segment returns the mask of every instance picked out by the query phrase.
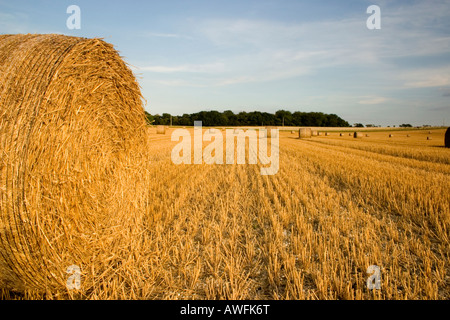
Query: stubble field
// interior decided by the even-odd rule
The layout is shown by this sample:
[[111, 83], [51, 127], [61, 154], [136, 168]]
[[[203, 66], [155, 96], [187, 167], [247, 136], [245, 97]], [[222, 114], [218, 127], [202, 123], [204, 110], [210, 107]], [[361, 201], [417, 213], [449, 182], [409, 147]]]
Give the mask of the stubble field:
[[[450, 299], [450, 201], [449, 197], [450, 149], [443, 148], [444, 130], [434, 130], [431, 134], [423, 130], [395, 132], [391, 139], [387, 132], [371, 132], [368, 137], [355, 139], [346, 133], [341, 137], [337, 132], [309, 139], [298, 139], [298, 133], [280, 132], [279, 172], [275, 175], [260, 175], [260, 165], [203, 165], [172, 164], [171, 151], [177, 143], [170, 140], [172, 128], [164, 135], [156, 134], [156, 129], [149, 128], [150, 154], [148, 165], [148, 201], [139, 234], [133, 234], [128, 257], [113, 269], [108, 270], [88, 288], [83, 287], [77, 293], [66, 292], [71, 298], [105, 299]], [[367, 269], [372, 265], [380, 267], [381, 289], [368, 290], [366, 282], [369, 276]]]
[[[170, 152], [175, 143], [170, 141], [170, 131], [165, 135], [151, 135], [151, 143], [154, 153], [149, 170], [155, 172], [151, 190], [152, 205], [148, 218], [147, 253], [146, 286], [149, 297], [168, 299], [398, 299], [450, 299], [449, 243], [450, 215], [449, 196], [450, 150], [443, 148], [444, 129], [430, 134], [426, 131], [402, 131], [389, 138], [387, 132], [375, 132], [361, 139], [355, 139], [345, 134], [341, 138], [338, 133], [309, 139], [297, 139], [297, 134], [280, 132], [280, 171], [274, 176], [262, 176], [258, 165], [175, 165], [171, 163]], [[366, 272], [370, 265], [379, 266], [381, 273], [381, 290], [368, 290], [366, 281], [369, 276]]]

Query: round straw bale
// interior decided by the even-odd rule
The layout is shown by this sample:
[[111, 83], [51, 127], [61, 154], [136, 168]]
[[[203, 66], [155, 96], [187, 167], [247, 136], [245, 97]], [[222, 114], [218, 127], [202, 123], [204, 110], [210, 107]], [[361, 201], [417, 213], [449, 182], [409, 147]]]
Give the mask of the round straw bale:
[[369, 133], [368, 135], [366, 132], [365, 137], [369, 137]]
[[432, 140], [432, 137], [428, 136], [427, 135], [427, 140]]
[[319, 133], [315, 130], [312, 130], [311, 135], [313, 136], [317, 136], [318, 134]]
[[0, 285], [18, 290], [31, 289], [35, 291], [66, 292], [67, 268], [74, 264], [79, 266], [83, 274], [82, 287], [87, 290], [100, 281], [108, 281], [112, 274], [121, 272], [120, 262], [132, 244], [127, 234], [139, 232], [141, 215], [136, 205], [145, 199], [142, 190], [142, 163], [147, 145], [146, 120], [139, 86], [134, 76], [112, 45], [101, 40], [50, 34], [46, 35], [0, 35], [0, 148], [1, 152], [0, 177]]
[[165, 134], [166, 132], [166, 127], [162, 125], [158, 125], [156, 128], [156, 133], [159, 134]]
[[450, 148], [450, 127], [448, 127], [445, 133], [445, 147]]
[[343, 136], [343, 133], [338, 134], [341, 136]]
[[389, 134], [389, 138], [392, 138], [394, 135], [393, 134]]
[[360, 132], [354, 132], [353, 135], [354, 138], [361, 138], [362, 137], [362, 133]]
[[352, 136], [354, 134], [350, 133], [349, 132], [349, 136]]
[[410, 137], [409, 133], [408, 135], [407, 133], [406, 137]]
[[299, 138], [311, 138], [311, 128], [300, 128], [299, 131]]

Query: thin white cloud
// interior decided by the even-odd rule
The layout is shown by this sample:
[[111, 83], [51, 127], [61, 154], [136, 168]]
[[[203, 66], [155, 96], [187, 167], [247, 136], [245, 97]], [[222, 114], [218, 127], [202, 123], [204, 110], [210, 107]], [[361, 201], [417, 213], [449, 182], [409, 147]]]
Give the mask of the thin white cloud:
[[406, 88], [416, 88], [439, 87], [446, 87], [450, 86], [450, 65], [445, 67], [437, 68], [428, 68], [416, 69], [406, 72], [399, 77], [403, 82], [403, 86]]
[[183, 39], [192, 39], [192, 37], [185, 34], [178, 33], [162, 32], [142, 32], [141, 35], [142, 37], [149, 38], [160, 38], [165, 39], [163, 38], [176, 40]]
[[143, 71], [159, 73], [219, 73], [224, 71], [224, 65], [221, 63], [214, 63], [210, 64], [200, 64], [196, 65], [192, 64], [190, 65], [168, 66], [159, 65], [138, 67], [137, 69], [140, 71]]
[[173, 87], [185, 87], [189, 86], [190, 87], [207, 87], [203, 85], [198, 85], [188, 81], [176, 79], [174, 80], [158, 80], [152, 81], [155, 83], [166, 86]]
[[[173, 78], [169, 85], [179, 84], [197, 86], [222, 86], [246, 83], [279, 80], [314, 74], [323, 70], [332, 77], [341, 72], [335, 67], [370, 69], [368, 76], [382, 78], [381, 83], [394, 83], [399, 87], [427, 87], [448, 85], [448, 77], [439, 70], [425, 70], [422, 75], [407, 78], [397, 75], [409, 75], [411, 66], [396, 66], [394, 60], [411, 57], [429, 57], [435, 55], [450, 54], [450, 37], [439, 31], [445, 29], [450, 11], [450, 6], [443, 1], [436, 1], [431, 5], [427, 2], [421, 2], [402, 7], [391, 8], [388, 3], [381, 5], [382, 15], [382, 30], [368, 30], [365, 23], [368, 16], [364, 11], [359, 15], [342, 19], [292, 23], [273, 20], [249, 19], [210, 19], [198, 20], [186, 26], [185, 32], [197, 40], [200, 47], [194, 56], [200, 61], [202, 57], [210, 63], [200, 64], [163, 65], [143, 66], [141, 70], [150, 72], [170, 74]], [[150, 36], [176, 38], [181, 35], [169, 33], [149, 33]], [[187, 79], [187, 73], [195, 73], [199, 77]], [[361, 99], [362, 104], [370, 104], [372, 100]]]
[[8, 13], [4, 13], [0, 12], [0, 33], [3, 34], [27, 33], [27, 28], [26, 21], [28, 21], [28, 17], [26, 14], [18, 12]]
[[182, 37], [181, 35], [172, 33], [155, 33], [152, 32], [147, 34], [147, 36], [151, 37], [155, 37], [170, 38], [178, 38]]
[[367, 105], [371, 105], [380, 104], [386, 102], [388, 99], [384, 97], [365, 97], [361, 100], [357, 102], [360, 104]]
[[[311, 72], [310, 68], [300, 65], [290, 66], [291, 59], [283, 58], [277, 63], [269, 63], [272, 61], [277, 61], [277, 59], [271, 58], [265, 54], [255, 55], [240, 56], [233, 59], [228, 59], [226, 65], [222, 62], [207, 64], [191, 65], [169, 66], [146, 66], [137, 68], [137, 70], [152, 73], [172, 74], [177, 77], [171, 80], [158, 81], [158, 83], [173, 86], [194, 86], [198, 87], [219, 86], [236, 85], [234, 84], [261, 82], [284, 79], [301, 75], [305, 75]], [[196, 74], [196, 78], [190, 77], [188, 80], [181, 75], [187, 73]], [[265, 63], [269, 64], [264, 68], [259, 68], [260, 65]], [[278, 51], [279, 56], [284, 54]]]

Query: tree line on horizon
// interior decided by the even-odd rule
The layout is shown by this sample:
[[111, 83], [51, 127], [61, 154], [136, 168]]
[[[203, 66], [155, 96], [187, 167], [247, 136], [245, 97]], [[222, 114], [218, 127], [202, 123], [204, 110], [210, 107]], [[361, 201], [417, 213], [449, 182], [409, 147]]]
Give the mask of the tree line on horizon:
[[169, 113], [157, 114], [153, 115], [145, 111], [148, 123], [154, 125], [192, 126], [193, 126], [195, 121], [202, 121], [202, 126], [301, 126], [324, 127], [350, 127], [349, 123], [335, 114], [327, 114], [320, 112], [299, 112], [301, 111], [292, 112], [284, 110], [279, 110], [274, 113], [256, 111], [248, 112], [243, 111], [236, 114], [229, 110], [221, 112], [217, 111], [205, 111], [189, 114], [184, 114], [181, 116], [173, 116]]

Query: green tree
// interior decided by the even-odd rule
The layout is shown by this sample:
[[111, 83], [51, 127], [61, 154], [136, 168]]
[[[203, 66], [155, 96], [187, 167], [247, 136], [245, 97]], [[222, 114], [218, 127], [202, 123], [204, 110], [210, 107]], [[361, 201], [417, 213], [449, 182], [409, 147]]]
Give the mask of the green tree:
[[282, 110], [277, 110], [275, 114], [277, 124], [279, 125], [292, 126], [293, 124], [293, 116], [291, 112], [290, 111]]
[[[173, 116], [167, 113], [152, 115], [145, 111], [148, 123], [156, 125], [169, 125], [171, 120], [173, 125], [193, 126], [195, 121], [202, 121], [202, 126], [280, 126], [284, 123], [285, 126], [291, 126], [346, 127], [350, 126], [347, 122], [335, 114], [325, 114], [321, 112], [304, 112], [296, 111], [292, 113], [285, 110], [277, 110], [274, 114], [270, 113], [257, 111], [247, 112], [243, 111], [236, 114], [229, 110], [223, 112], [213, 111], [202, 111], [191, 114], [184, 114], [181, 116]], [[361, 124], [355, 124], [355, 126], [364, 126]]]

